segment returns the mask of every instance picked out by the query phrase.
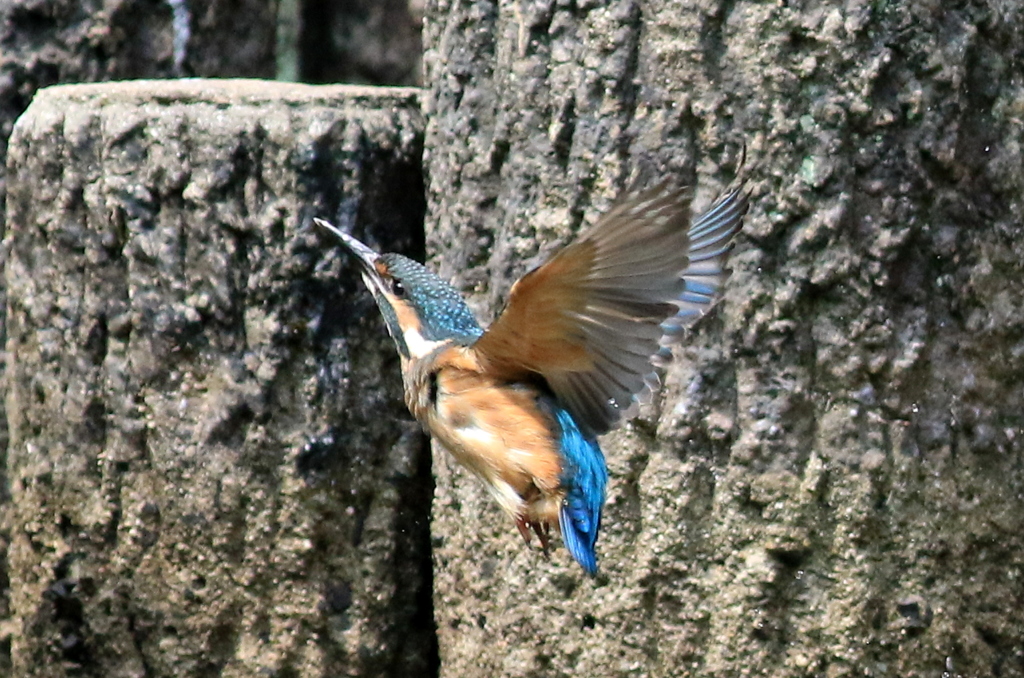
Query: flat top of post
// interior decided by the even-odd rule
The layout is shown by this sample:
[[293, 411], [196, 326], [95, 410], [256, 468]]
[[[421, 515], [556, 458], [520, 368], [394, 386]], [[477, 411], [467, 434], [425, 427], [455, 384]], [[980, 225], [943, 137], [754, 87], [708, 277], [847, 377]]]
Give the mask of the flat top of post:
[[343, 102], [349, 106], [365, 101], [367, 106], [378, 107], [384, 105], [419, 108], [421, 89], [410, 87], [380, 87], [360, 85], [315, 85], [252, 79], [216, 79], [196, 78], [172, 80], [138, 80], [80, 84], [55, 85], [36, 92], [36, 98], [57, 98], [63, 100], [79, 100], [105, 98], [113, 103], [173, 102], [177, 103], [198, 102], [217, 104], [254, 104], [270, 101], [300, 104], [337, 104]]

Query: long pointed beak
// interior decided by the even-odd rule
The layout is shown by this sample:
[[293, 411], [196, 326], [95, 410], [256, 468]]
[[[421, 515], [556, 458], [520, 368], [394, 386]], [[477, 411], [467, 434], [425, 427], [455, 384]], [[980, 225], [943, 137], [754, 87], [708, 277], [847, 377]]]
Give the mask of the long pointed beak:
[[338, 237], [349, 251], [353, 253], [359, 260], [366, 271], [376, 274], [375, 262], [379, 259], [380, 255], [372, 249], [353, 237], [343, 232], [328, 222], [322, 219], [314, 217], [313, 221], [318, 225], [330, 231]]

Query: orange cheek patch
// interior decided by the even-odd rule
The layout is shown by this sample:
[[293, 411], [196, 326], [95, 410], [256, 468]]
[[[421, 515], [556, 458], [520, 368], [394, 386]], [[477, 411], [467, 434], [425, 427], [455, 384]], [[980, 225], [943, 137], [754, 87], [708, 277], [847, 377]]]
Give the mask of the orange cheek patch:
[[409, 304], [399, 301], [389, 299], [391, 303], [400, 326], [404, 331], [413, 330], [420, 331], [420, 320]]

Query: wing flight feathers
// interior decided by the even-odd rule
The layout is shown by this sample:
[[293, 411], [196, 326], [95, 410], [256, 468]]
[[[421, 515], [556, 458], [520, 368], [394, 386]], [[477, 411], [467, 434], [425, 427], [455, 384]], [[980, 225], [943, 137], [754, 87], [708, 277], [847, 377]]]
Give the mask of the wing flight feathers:
[[671, 355], [665, 347], [678, 340], [684, 326], [708, 310], [729, 274], [724, 265], [747, 208], [747, 195], [740, 187], [726, 194], [691, 223], [690, 193], [665, 181], [651, 189], [632, 193], [621, 200], [589, 231], [522, 278], [512, 288], [505, 310], [473, 347], [494, 370], [512, 380], [539, 374], [589, 434], [606, 433], [638, 400], [646, 398], [658, 382], [652, 366], [664, 364]]

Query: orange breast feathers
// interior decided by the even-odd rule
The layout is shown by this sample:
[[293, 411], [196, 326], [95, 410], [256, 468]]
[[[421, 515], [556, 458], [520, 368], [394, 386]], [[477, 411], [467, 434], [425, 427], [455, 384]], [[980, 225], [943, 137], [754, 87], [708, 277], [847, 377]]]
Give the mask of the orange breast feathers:
[[463, 464], [482, 478], [503, 507], [514, 517], [557, 520], [557, 509], [563, 493], [560, 483], [562, 465], [552, 418], [538, 406], [536, 388], [497, 381], [483, 374], [470, 349], [452, 348], [442, 352], [431, 368], [434, 381], [433, 406], [416, 414], [433, 435]]

